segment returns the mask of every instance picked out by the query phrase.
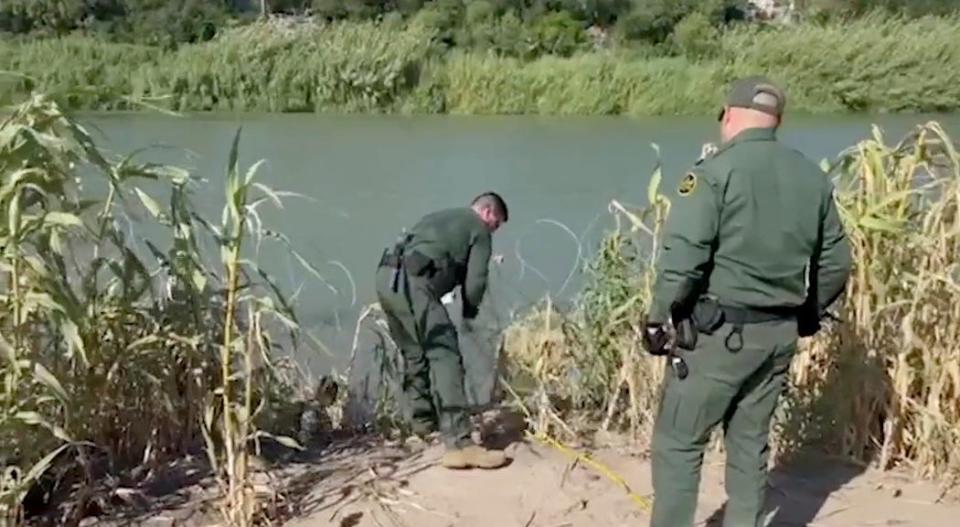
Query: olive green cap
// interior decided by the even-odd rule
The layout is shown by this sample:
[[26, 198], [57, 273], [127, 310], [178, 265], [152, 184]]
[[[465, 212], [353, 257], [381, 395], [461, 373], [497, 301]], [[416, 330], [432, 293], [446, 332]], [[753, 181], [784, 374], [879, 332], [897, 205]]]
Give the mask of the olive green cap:
[[[726, 106], [748, 108], [763, 112], [778, 117], [782, 116], [786, 103], [786, 96], [783, 90], [766, 77], [762, 76], [751, 76], [735, 80], [731, 85], [726, 100]], [[722, 108], [717, 120], [722, 119], [724, 112]]]

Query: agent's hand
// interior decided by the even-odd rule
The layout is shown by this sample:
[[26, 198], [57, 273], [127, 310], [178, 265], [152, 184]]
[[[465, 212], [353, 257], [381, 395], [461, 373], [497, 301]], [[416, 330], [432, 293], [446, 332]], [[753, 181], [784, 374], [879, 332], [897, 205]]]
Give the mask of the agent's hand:
[[672, 336], [667, 325], [658, 323], [646, 323], [643, 329], [643, 343], [646, 350], [651, 354], [655, 356], [667, 355], [671, 351], [672, 343]]

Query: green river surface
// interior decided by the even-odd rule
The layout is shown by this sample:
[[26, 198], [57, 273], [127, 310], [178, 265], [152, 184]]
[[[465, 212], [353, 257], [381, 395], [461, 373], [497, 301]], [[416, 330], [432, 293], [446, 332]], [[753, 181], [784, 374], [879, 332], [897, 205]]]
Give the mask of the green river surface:
[[[630, 205], [644, 205], [651, 172], [657, 161], [656, 142], [663, 165], [664, 190], [670, 191], [698, 156], [702, 143], [716, 140], [717, 122], [710, 118], [574, 118], [419, 116], [341, 116], [294, 114], [207, 114], [179, 117], [150, 114], [85, 114], [82, 121], [95, 127], [97, 139], [113, 152], [126, 153], [145, 146], [156, 146], [138, 159], [178, 164], [207, 180], [193, 199], [204, 214], [218, 222], [224, 202], [225, 164], [234, 132], [243, 125], [240, 162], [244, 170], [259, 159], [266, 159], [257, 180], [275, 189], [307, 194], [311, 199], [286, 198], [284, 209], [262, 208], [264, 226], [287, 235], [294, 247], [326, 278], [327, 285], [303, 270], [278, 243], [265, 243], [259, 257], [286, 292], [300, 291], [296, 300], [302, 327], [328, 347], [329, 355], [315, 348], [298, 352], [298, 362], [315, 375], [334, 367], [342, 371], [350, 354], [357, 317], [363, 307], [374, 301], [372, 277], [382, 249], [427, 211], [466, 203], [476, 194], [491, 188], [505, 196], [512, 218], [494, 237], [495, 253], [504, 254], [504, 263], [492, 276], [492, 290], [484, 307], [485, 327], [496, 331], [515, 313], [549, 295], [563, 302], [578, 292], [577, 258], [591, 256], [603, 231], [614, 224], [607, 205], [615, 199]], [[871, 125], [881, 126], [889, 142], [896, 142], [915, 125], [936, 119], [954, 136], [960, 134], [960, 115], [790, 116], [781, 131], [781, 140], [816, 160], [829, 158], [871, 134]], [[363, 331], [360, 340], [360, 355], [369, 355], [370, 333]]]

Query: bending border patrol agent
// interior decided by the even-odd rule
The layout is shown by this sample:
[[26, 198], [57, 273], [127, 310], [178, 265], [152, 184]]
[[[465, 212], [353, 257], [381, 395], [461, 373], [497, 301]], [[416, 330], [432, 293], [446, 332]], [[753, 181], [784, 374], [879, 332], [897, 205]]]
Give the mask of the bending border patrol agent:
[[463, 322], [467, 328], [475, 317], [487, 286], [492, 233], [508, 220], [507, 206], [499, 194], [488, 192], [476, 197], [470, 207], [446, 209], [426, 215], [397, 243], [392, 252], [385, 250], [376, 274], [376, 291], [388, 322], [390, 333], [402, 352], [405, 362], [404, 391], [408, 401], [409, 419], [416, 435], [424, 436], [439, 428], [447, 450], [441, 463], [448, 468], [497, 468], [507, 463], [504, 452], [487, 450], [473, 443], [464, 385], [464, 371], [457, 331], [441, 301], [442, 297], [458, 285], [462, 286]]
[[828, 307], [842, 294], [851, 269], [850, 247], [835, 205], [832, 182], [816, 164], [775, 140], [786, 100], [783, 91], [764, 77], [750, 77], [734, 81], [720, 117], [722, 144], [681, 179], [665, 229], [660, 269], [644, 334], [645, 347], [654, 355], [670, 355], [672, 370], [667, 376], [652, 443], [652, 477], [655, 495], [651, 527], [688, 527], [693, 525], [704, 449], [713, 429], [722, 423], [727, 454], [725, 483], [728, 499], [723, 526], [752, 527], [761, 525], [766, 495], [769, 426], [800, 337], [816, 334]]

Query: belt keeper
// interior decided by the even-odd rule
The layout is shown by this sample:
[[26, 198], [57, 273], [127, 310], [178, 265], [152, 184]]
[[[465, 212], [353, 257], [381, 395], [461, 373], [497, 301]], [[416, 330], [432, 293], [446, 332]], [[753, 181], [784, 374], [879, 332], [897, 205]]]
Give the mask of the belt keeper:
[[[731, 352], [735, 353], [739, 351], [743, 348], [743, 339], [742, 332], [744, 327], [740, 324], [735, 324], [731, 329], [729, 334], [726, 337], [724, 341], [725, 347]], [[736, 345], [731, 345], [735, 338]]]

